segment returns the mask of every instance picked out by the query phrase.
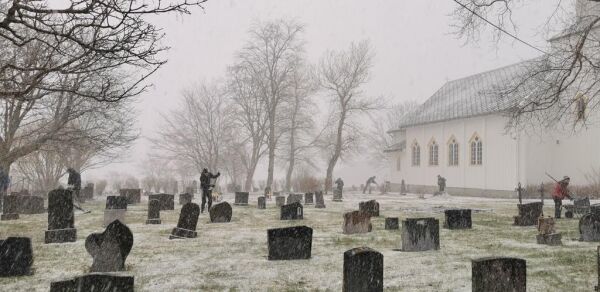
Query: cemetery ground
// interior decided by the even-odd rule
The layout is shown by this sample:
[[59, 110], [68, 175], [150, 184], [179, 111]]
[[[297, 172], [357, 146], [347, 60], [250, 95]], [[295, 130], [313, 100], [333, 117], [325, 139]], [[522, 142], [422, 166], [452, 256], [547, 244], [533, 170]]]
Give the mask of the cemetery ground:
[[[517, 199], [496, 199], [426, 195], [424, 199], [412, 194], [366, 195], [344, 192], [344, 202], [331, 202], [331, 195], [325, 196], [327, 209], [317, 209], [312, 205], [304, 206], [304, 220], [279, 221], [279, 211], [273, 200], [267, 202], [267, 210], [256, 208], [257, 196], [252, 193], [249, 206], [233, 206], [233, 217], [230, 223], [209, 223], [208, 213], [200, 214], [197, 239], [169, 240], [169, 234], [176, 225], [181, 205], [176, 205], [175, 211], [161, 211], [162, 225], [146, 225], [147, 198], [142, 198], [142, 203], [128, 206], [126, 222], [134, 234], [133, 248], [126, 261], [126, 274], [135, 276], [135, 291], [342, 291], [343, 252], [354, 247], [368, 246], [384, 254], [384, 286], [386, 291], [471, 291], [471, 259], [489, 256], [506, 256], [524, 258], [527, 262], [527, 291], [592, 291], [597, 281], [596, 243], [579, 242], [578, 219], [557, 220], [557, 230], [563, 234], [563, 246], [536, 245], [536, 227], [513, 227], [513, 216], [517, 214]], [[63, 280], [88, 273], [93, 260], [84, 247], [85, 238], [92, 232], [101, 232], [105, 196], [86, 203], [84, 207], [93, 210], [89, 215], [76, 212], [77, 241], [73, 243], [44, 244], [44, 231], [47, 227], [47, 214], [24, 215], [18, 220], [0, 222], [0, 238], [11, 236], [24, 236], [33, 238], [34, 275], [22, 277], [0, 278], [0, 291], [48, 291], [51, 281]], [[423, 252], [401, 252], [401, 230], [384, 230], [385, 217], [413, 218], [418, 217], [435, 217], [440, 220], [440, 250]], [[313, 229], [312, 256], [310, 260], [267, 261], [267, 228], [307, 225]], [[375, 198], [380, 203], [381, 217], [372, 218], [373, 233], [346, 235], [342, 233], [343, 213], [358, 209], [358, 202]], [[473, 230], [449, 230], [441, 228], [444, 218], [443, 208], [473, 208]], [[544, 213], [553, 215], [553, 202], [546, 199]], [[233, 194], [226, 194], [223, 199], [233, 204]], [[200, 196], [196, 195], [193, 201], [199, 204]]]

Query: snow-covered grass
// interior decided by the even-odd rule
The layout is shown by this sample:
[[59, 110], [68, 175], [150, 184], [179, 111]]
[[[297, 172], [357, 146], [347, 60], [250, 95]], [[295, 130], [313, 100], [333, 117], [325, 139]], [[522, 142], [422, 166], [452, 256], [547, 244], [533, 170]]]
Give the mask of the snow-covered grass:
[[[146, 213], [146, 202], [129, 208], [127, 216], [128, 225], [134, 234], [134, 245], [126, 263], [127, 273], [135, 276], [136, 291], [340, 291], [342, 284], [343, 252], [354, 247], [367, 246], [384, 253], [384, 284], [387, 291], [471, 291], [471, 259], [487, 256], [512, 256], [527, 259], [528, 291], [591, 291], [597, 283], [596, 243], [578, 242], [578, 220], [559, 220], [556, 227], [563, 235], [563, 247], [550, 247], [536, 244], [534, 227], [512, 227], [512, 217], [517, 213], [516, 200], [441, 196], [422, 199], [415, 195], [366, 195], [344, 193], [344, 203], [330, 202], [331, 197], [326, 197], [327, 209], [316, 209], [311, 205], [304, 206], [304, 221], [279, 221], [279, 209], [270, 200], [266, 210], [256, 209], [256, 196], [251, 196], [250, 207], [233, 206], [233, 219], [231, 223], [210, 224], [207, 213], [201, 215], [198, 225], [198, 238], [185, 240], [169, 240], [168, 235], [177, 222], [180, 206], [174, 211], [161, 211], [163, 225], [145, 225]], [[85, 252], [84, 243], [86, 236], [92, 232], [102, 231], [104, 198], [84, 205], [94, 211], [90, 214], [76, 214], [77, 243], [44, 245], [43, 240], [48, 215], [22, 215], [18, 221], [0, 221], [0, 238], [11, 236], [27, 236], [33, 238], [35, 274], [31, 276], [0, 279], [0, 291], [48, 291], [51, 282], [87, 273], [93, 259]], [[441, 249], [437, 251], [419, 252], [400, 252], [401, 239], [400, 231], [384, 231], [384, 217], [437, 217], [443, 223], [443, 207], [473, 208], [473, 229], [460, 231], [440, 230]], [[308, 260], [288, 261], [267, 261], [267, 228], [305, 225], [313, 228], [312, 258]], [[342, 213], [357, 209], [359, 200], [378, 199], [381, 207], [381, 217], [371, 219], [375, 230], [369, 234], [353, 235], [342, 235]], [[545, 214], [553, 214], [553, 206], [551, 201], [546, 201]], [[232, 203], [233, 195], [225, 195], [224, 199]]]

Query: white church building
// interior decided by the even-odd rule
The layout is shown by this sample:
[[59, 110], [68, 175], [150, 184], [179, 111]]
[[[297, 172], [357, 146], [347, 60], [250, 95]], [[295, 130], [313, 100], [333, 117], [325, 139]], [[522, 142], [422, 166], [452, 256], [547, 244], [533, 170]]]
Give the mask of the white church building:
[[[591, 183], [590, 177], [600, 173], [600, 125], [585, 127], [575, 132], [546, 129], [532, 133], [519, 130], [506, 130], [509, 119], [506, 114], [513, 104], [499, 101], [485, 93], [510, 80], [525, 68], [526, 61], [490, 71], [447, 82], [425, 102], [399, 122], [399, 127], [390, 131], [395, 143], [386, 151], [391, 159], [389, 175], [393, 189], [398, 189], [403, 180], [410, 191], [431, 193], [437, 189], [437, 174], [447, 178], [447, 192], [455, 195], [478, 196], [513, 197], [518, 183], [527, 186], [550, 181], [545, 172], [559, 179], [568, 174], [573, 185], [585, 185]], [[587, 1], [581, 0], [577, 2], [577, 15], [600, 11], [597, 6], [590, 10]], [[551, 43], [569, 41], [569, 34], [551, 39]], [[573, 111], [566, 114], [577, 114]]]

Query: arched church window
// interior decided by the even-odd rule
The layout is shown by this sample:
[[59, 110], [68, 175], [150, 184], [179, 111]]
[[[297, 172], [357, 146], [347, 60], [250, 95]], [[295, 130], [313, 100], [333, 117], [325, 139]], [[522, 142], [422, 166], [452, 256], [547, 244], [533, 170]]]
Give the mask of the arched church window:
[[453, 137], [449, 140], [448, 145], [448, 165], [451, 166], [458, 166], [459, 164], [459, 145], [454, 137]]
[[420, 166], [420, 147], [418, 143], [416, 142], [414, 142], [412, 148], [412, 166]]
[[429, 165], [432, 166], [438, 166], [439, 164], [439, 147], [436, 141], [432, 139], [432, 140], [429, 144]]
[[482, 157], [483, 151], [482, 146], [482, 142], [479, 136], [475, 134], [471, 140], [470, 145], [470, 157], [471, 165], [482, 165]]

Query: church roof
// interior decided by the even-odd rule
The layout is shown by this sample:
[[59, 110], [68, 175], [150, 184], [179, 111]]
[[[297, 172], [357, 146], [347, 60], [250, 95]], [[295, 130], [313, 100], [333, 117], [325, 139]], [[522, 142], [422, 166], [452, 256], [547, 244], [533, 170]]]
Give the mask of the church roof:
[[447, 82], [424, 103], [411, 113], [405, 116], [399, 123], [399, 129], [430, 123], [490, 114], [502, 112], [508, 109], [514, 104], [514, 100], [500, 99], [490, 93], [499, 88], [511, 83], [515, 81], [519, 75], [527, 71], [527, 61], [526, 61], [459, 79]]

